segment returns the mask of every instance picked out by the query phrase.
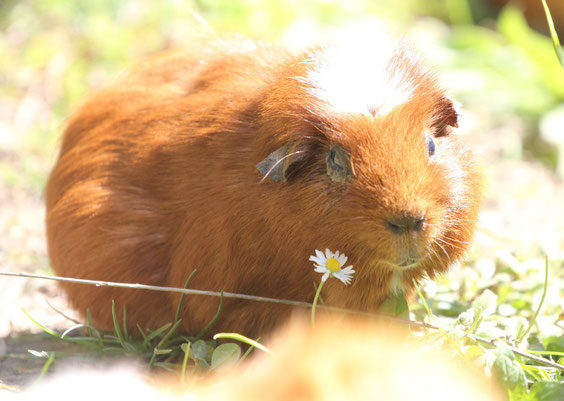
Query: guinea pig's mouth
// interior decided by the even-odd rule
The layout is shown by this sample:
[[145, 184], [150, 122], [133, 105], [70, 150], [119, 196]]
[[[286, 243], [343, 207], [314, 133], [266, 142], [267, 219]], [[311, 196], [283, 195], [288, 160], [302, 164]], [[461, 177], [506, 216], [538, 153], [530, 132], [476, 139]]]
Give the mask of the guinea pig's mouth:
[[409, 257], [399, 263], [385, 262], [394, 270], [399, 270], [404, 271], [415, 267], [424, 259], [422, 258], [409, 258]]

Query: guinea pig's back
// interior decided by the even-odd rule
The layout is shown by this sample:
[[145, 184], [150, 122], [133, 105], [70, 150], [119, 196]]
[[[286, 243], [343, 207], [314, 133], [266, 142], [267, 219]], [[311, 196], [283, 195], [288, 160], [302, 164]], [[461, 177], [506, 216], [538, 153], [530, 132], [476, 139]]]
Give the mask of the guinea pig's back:
[[[61, 153], [47, 184], [47, 233], [49, 254], [53, 268], [58, 275], [88, 279], [161, 285], [166, 285], [170, 261], [174, 253], [178, 228], [189, 212], [198, 213], [198, 203], [208, 202], [214, 191], [214, 181], [218, 180], [218, 169], [224, 169], [231, 155], [250, 147], [244, 144], [251, 139], [251, 133], [240, 130], [238, 126], [246, 124], [244, 110], [252, 105], [252, 97], [270, 79], [268, 65], [274, 68], [274, 59], [280, 56], [274, 49], [259, 49], [251, 42], [216, 42], [187, 50], [168, 51], [138, 65], [118, 83], [100, 92], [83, 105], [71, 118], [63, 137]], [[73, 306], [82, 313], [91, 308], [94, 323], [104, 328], [112, 327], [111, 300], [115, 301], [119, 311], [127, 307], [128, 321], [154, 328], [171, 320], [173, 311], [168, 295], [163, 293], [63, 284]]]

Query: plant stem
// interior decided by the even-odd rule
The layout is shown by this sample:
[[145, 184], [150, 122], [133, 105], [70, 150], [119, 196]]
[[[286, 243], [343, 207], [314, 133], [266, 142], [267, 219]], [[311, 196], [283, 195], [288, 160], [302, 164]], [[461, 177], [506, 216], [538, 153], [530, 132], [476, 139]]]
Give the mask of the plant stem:
[[536, 320], [544, 302], [546, 296], [548, 284], [549, 265], [548, 256], [547, 254], [545, 257], [545, 277], [543, 291], [541, 299], [537, 309], [534, 314], [532, 318], [528, 328], [518, 339], [519, 343], [528, 337], [527, 336], [532, 328]]
[[316, 307], [321, 290], [323, 288], [324, 282], [322, 280], [317, 288], [312, 306], [312, 312], [311, 317], [312, 321], [312, 325], [314, 324], [315, 320]]
[[546, 2], [546, 0], [541, 0], [545, 12], [550, 33], [553, 44], [554, 49], [557, 55], [560, 64], [564, 67], [564, 50], [560, 44], [559, 40], [550, 11]]
[[254, 340], [251, 339], [238, 333], [218, 333], [213, 336], [213, 340], [220, 339], [231, 339], [239, 341], [247, 344], [251, 346], [259, 349], [265, 352], [270, 353], [271, 351], [263, 345]]
[[[415, 279], [413, 279], [413, 283], [415, 287], [417, 293], [422, 302], [424, 307], [427, 312], [428, 318], [429, 323], [433, 321], [433, 314], [431, 309], [427, 303], [425, 298], [424, 297], [420, 288]], [[426, 332], [428, 332], [429, 328], [425, 327]]]
[[181, 348], [184, 352], [183, 361], [181, 366], [181, 370], [180, 375], [181, 383], [184, 384], [185, 380], [187, 363], [189, 358], [190, 349], [191, 343], [189, 342], [184, 344], [185, 346], [186, 347]]

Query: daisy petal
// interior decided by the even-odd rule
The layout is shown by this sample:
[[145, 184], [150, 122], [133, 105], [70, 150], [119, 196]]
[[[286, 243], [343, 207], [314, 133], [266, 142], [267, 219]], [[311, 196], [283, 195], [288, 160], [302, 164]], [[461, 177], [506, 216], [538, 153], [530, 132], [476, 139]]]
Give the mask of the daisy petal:
[[326, 272], [322, 277], [321, 281], [324, 282], [326, 281], [330, 274], [330, 272]]
[[321, 259], [322, 260], [326, 259], [325, 258], [324, 253], [316, 249], [315, 251], [317, 258]]
[[346, 267], [342, 269], [341, 268], [341, 272], [345, 273], [346, 274], [354, 273], [355, 271], [354, 269], [353, 271], [353, 266], [351, 265]]
[[352, 279], [351, 274], [346, 273], [346, 272], [341, 271], [337, 273], [332, 274], [346, 285], [350, 284], [350, 283]]
[[319, 258], [314, 256], [310, 256], [309, 260], [313, 262], [322, 265], [320, 264], [324, 264], [324, 259]]
[[334, 275], [334, 277], [338, 279], [345, 284], [347, 284], [346, 281], [346, 279], [340, 275]]

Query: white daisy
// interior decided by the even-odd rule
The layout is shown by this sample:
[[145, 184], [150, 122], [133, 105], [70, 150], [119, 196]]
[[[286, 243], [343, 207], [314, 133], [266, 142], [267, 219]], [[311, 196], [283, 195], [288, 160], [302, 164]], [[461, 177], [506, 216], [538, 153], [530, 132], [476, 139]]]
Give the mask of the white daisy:
[[316, 255], [309, 258], [310, 261], [314, 262], [315, 271], [323, 274], [321, 281], [324, 282], [330, 277], [335, 277], [341, 281], [346, 285], [350, 284], [354, 271], [352, 265], [344, 268], [343, 267], [347, 260], [347, 256], [339, 253], [339, 251], [334, 253], [328, 249], [326, 249], [325, 254], [316, 249], [315, 251]]

